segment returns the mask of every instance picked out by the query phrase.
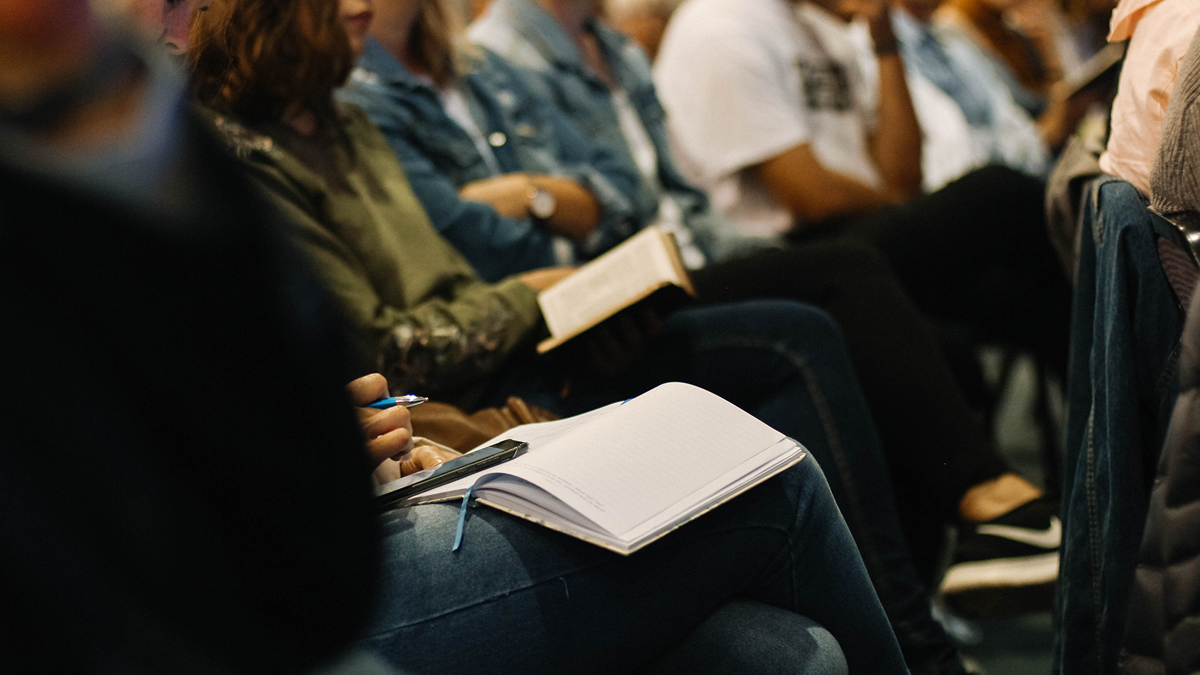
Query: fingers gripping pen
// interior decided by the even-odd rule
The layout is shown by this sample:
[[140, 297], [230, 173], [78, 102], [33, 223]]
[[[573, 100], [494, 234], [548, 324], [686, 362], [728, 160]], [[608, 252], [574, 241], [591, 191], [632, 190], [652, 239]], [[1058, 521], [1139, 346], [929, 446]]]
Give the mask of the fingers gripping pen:
[[428, 401], [429, 398], [415, 395], [403, 395], [403, 396], [384, 398], [366, 405], [365, 407], [376, 409], [385, 409], [397, 406], [402, 406], [410, 408]]

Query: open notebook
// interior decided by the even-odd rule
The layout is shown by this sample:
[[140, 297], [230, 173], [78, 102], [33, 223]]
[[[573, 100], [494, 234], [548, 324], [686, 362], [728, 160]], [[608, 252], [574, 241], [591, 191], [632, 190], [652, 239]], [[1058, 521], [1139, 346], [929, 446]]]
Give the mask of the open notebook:
[[502, 438], [529, 442], [529, 453], [503, 464], [408, 499], [401, 506], [461, 498], [472, 484], [477, 502], [627, 555], [805, 458], [805, 448], [723, 399], [696, 386], [669, 382], [627, 402], [614, 404], [583, 415], [554, 422], [518, 426], [479, 447], [485, 447]]

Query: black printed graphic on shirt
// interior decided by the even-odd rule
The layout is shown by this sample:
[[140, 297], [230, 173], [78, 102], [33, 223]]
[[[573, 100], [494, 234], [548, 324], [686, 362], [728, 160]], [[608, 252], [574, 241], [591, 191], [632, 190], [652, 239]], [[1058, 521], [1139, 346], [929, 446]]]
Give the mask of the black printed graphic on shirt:
[[845, 67], [838, 62], [829, 60], [813, 61], [800, 60], [798, 64], [803, 85], [806, 105], [810, 110], [825, 110], [839, 112], [850, 111], [853, 106], [849, 75]]

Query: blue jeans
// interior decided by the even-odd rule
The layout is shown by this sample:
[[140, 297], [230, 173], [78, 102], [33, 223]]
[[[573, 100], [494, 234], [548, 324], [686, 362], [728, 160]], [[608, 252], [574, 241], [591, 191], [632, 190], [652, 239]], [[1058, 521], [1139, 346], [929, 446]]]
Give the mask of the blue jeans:
[[1064, 528], [1056, 606], [1054, 673], [1113, 673], [1127, 616], [1130, 590], [1148, 505], [1149, 491], [1176, 391], [1175, 351], [1182, 329], [1182, 315], [1159, 263], [1153, 215], [1134, 186], [1111, 177], [1100, 177], [1085, 190], [1083, 229], [1071, 332], [1071, 354], [1068, 372], [1068, 411], [1061, 514]]
[[[719, 622], [729, 644], [728, 632], [743, 633], [748, 641], [795, 625], [797, 614], [812, 618], [839, 642], [851, 673], [902, 673], [907, 672], [884, 613], [816, 460], [810, 458], [627, 558], [485, 507], [470, 511], [461, 550], [450, 552], [459, 511], [455, 505], [427, 505], [384, 513], [383, 570], [379, 609], [363, 643], [403, 669], [424, 675], [442, 673], [630, 673], [676, 659], [675, 646], [696, 640], [695, 629], [734, 599], [746, 599], [787, 612], [750, 611]], [[821, 636], [802, 631], [793, 636], [798, 643], [819, 642]], [[777, 659], [768, 649], [762, 656], [769, 666]], [[745, 672], [759, 672], [750, 655]], [[816, 649], [818, 659], [828, 655], [828, 649]]]
[[791, 301], [756, 301], [681, 310], [667, 318], [643, 359], [624, 376], [609, 380], [574, 378], [568, 397], [561, 396], [561, 374], [544, 360], [536, 359], [510, 367], [491, 394], [493, 403], [503, 402], [508, 395], [518, 395], [530, 402], [569, 415], [635, 395], [665, 381], [685, 381], [715, 392], [804, 444], [826, 469], [831, 487], [910, 665], [936, 663], [953, 672], [958, 659], [946, 635], [929, 615], [926, 594], [915, 572], [899, 525], [889, 479], [874, 426], [845, 351], [838, 327], [823, 311]]

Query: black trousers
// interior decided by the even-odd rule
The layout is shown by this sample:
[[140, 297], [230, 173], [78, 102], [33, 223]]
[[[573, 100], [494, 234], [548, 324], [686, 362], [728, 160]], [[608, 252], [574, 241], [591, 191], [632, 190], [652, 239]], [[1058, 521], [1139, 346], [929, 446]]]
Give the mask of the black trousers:
[[933, 317], [969, 327], [980, 342], [993, 341], [1027, 349], [1037, 355], [1056, 374], [1064, 374], [1068, 351], [1072, 291], [1048, 240], [1044, 214], [1044, 182], [1008, 168], [993, 166], [974, 171], [934, 193], [866, 215], [798, 231], [793, 241], [802, 242], [831, 238], [863, 242], [881, 252], [900, 283], [923, 312]]
[[794, 299], [821, 307], [838, 321], [880, 434], [896, 496], [898, 511], [920, 576], [931, 580], [945, 524], [957, 521], [957, 505], [966, 489], [1008, 471], [967, 401], [929, 321], [929, 316], [967, 326], [980, 341], [997, 341], [1032, 350], [1054, 368], [1065, 366], [1071, 292], [1045, 236], [1041, 182], [1005, 168], [987, 167], [966, 176], [938, 192], [869, 215], [808, 229], [789, 248], [760, 252], [707, 267], [692, 276], [702, 302], [715, 303], [758, 298]]
[[813, 304], [828, 312], [840, 324], [848, 351], [879, 432], [897, 502], [897, 508], [919, 575], [928, 582], [932, 576], [943, 527], [957, 520], [957, 503], [968, 488], [1008, 471], [961, 392], [928, 322], [892, 275], [887, 262], [872, 247], [850, 242], [826, 242], [777, 250], [766, 250], [732, 261], [712, 265], [692, 275], [701, 303], [723, 303], [755, 298], [791, 299]]

